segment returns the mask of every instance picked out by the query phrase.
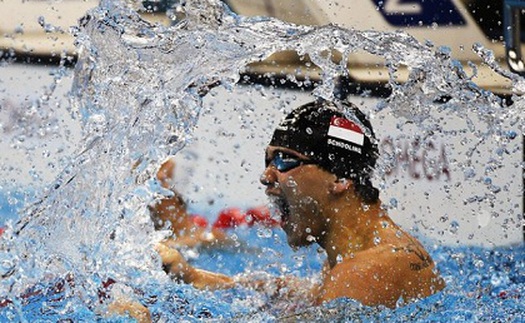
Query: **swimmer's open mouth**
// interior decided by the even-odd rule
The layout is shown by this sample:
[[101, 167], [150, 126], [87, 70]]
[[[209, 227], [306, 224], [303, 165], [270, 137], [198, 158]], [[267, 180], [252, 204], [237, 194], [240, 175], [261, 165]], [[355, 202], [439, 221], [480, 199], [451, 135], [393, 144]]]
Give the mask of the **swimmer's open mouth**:
[[271, 196], [270, 199], [270, 203], [274, 206], [271, 208], [278, 212], [281, 218], [281, 222], [282, 224], [286, 223], [289, 217], [289, 205], [285, 199], [281, 197], [275, 196]]

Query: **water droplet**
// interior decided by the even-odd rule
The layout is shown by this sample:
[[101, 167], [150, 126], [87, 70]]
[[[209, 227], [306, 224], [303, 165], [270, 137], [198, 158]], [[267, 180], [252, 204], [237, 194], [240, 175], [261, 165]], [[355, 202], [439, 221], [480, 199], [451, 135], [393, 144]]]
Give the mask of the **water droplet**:
[[286, 183], [287, 186], [291, 188], [293, 188], [297, 187], [297, 183], [294, 179], [290, 178], [289, 178]]
[[398, 202], [396, 198], [391, 198], [389, 202], [390, 206], [392, 209], [396, 209], [398, 205]]
[[257, 236], [261, 238], [271, 238], [273, 234], [273, 231], [269, 228], [261, 226], [257, 228]]
[[507, 131], [505, 135], [506, 135], [507, 138], [512, 140], [516, 138], [517, 136], [517, 132], [513, 130], [509, 130], [511, 131]]
[[485, 264], [482, 260], [478, 259], [475, 259], [473, 262], [474, 266], [477, 268], [483, 268]]
[[2, 253], [0, 256], [3, 259], [0, 259], [0, 273], [2, 277], [7, 277], [13, 273], [16, 267], [16, 263], [14, 259], [12, 259], [12, 256], [6, 253]]
[[466, 168], [465, 168], [463, 172], [464, 174], [465, 179], [470, 179], [476, 176], [476, 172], [475, 172], [474, 168], [470, 167]]
[[459, 227], [459, 223], [456, 221], [451, 221], [449, 229], [449, 232], [453, 234], [457, 234]]
[[24, 26], [22, 25], [17, 25], [14, 30], [15, 33], [18, 34], [24, 34]]
[[343, 258], [341, 254], [338, 254], [336, 257], [336, 261], [338, 264], [342, 262], [343, 260]]

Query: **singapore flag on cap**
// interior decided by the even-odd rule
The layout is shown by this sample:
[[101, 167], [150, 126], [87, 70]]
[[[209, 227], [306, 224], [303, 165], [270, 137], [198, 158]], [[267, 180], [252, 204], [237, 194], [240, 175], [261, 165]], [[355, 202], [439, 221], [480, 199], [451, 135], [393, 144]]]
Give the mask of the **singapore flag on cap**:
[[361, 146], [363, 146], [364, 142], [364, 135], [361, 129], [358, 125], [351, 121], [345, 118], [333, 116], [331, 119], [330, 125], [328, 131], [328, 136], [336, 138]]

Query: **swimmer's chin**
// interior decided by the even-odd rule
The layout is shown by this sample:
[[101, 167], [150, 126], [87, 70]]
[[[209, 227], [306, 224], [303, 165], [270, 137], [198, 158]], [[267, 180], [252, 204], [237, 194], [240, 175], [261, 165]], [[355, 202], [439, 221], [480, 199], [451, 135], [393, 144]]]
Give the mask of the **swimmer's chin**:
[[290, 247], [295, 251], [299, 250], [300, 248], [309, 246], [315, 242], [315, 239], [311, 236], [309, 236], [305, 238], [296, 236], [297, 235], [292, 235], [287, 233], [287, 241]]

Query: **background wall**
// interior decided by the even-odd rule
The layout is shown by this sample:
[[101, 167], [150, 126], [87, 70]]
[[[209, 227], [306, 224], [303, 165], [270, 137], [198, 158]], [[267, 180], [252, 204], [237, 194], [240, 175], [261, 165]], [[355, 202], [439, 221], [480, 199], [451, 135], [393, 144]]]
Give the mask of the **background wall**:
[[[386, 110], [373, 116], [372, 123], [380, 140], [384, 159], [378, 167], [383, 170], [388, 160], [391, 171], [379, 173], [374, 183], [382, 189], [381, 198], [395, 220], [412, 232], [446, 244], [505, 245], [523, 242], [523, 233], [520, 218], [522, 207], [522, 143], [519, 135], [508, 153], [502, 156], [504, 167], [497, 169], [489, 176], [484, 175], [488, 155], [497, 148], [496, 143], [484, 143], [475, 149], [472, 166], [464, 167], [465, 153], [478, 139], [467, 133], [437, 134], [423, 142], [418, 136], [418, 129], [413, 125], [406, 125], [400, 130], [396, 119]], [[178, 165], [176, 179], [177, 187], [189, 201], [192, 211], [203, 214], [213, 220], [220, 209], [233, 206], [246, 208], [267, 203], [259, 177], [264, 167], [264, 149], [270, 138], [275, 125], [287, 111], [312, 99], [310, 93], [293, 90], [276, 89], [260, 86], [239, 86], [231, 92], [221, 89], [215, 90], [205, 98], [205, 109], [195, 132], [192, 142], [175, 157]], [[15, 216], [8, 197], [13, 197], [12, 192], [44, 187], [54, 178], [59, 170], [55, 166], [58, 160], [70, 157], [80, 143], [80, 132], [78, 122], [69, 116], [66, 94], [71, 83], [71, 75], [64, 77], [55, 90], [49, 91], [53, 80], [52, 69], [40, 66], [8, 65], [0, 68], [0, 119], [2, 135], [0, 142], [0, 206], [0, 216], [5, 220]], [[449, 130], [464, 128], [465, 121], [447, 115], [437, 116]], [[352, 101], [367, 112], [379, 102], [379, 98], [352, 97]], [[35, 128], [34, 136], [27, 138], [16, 138], [19, 126]], [[48, 124], [49, 131], [40, 135], [37, 130], [42, 123]]]

